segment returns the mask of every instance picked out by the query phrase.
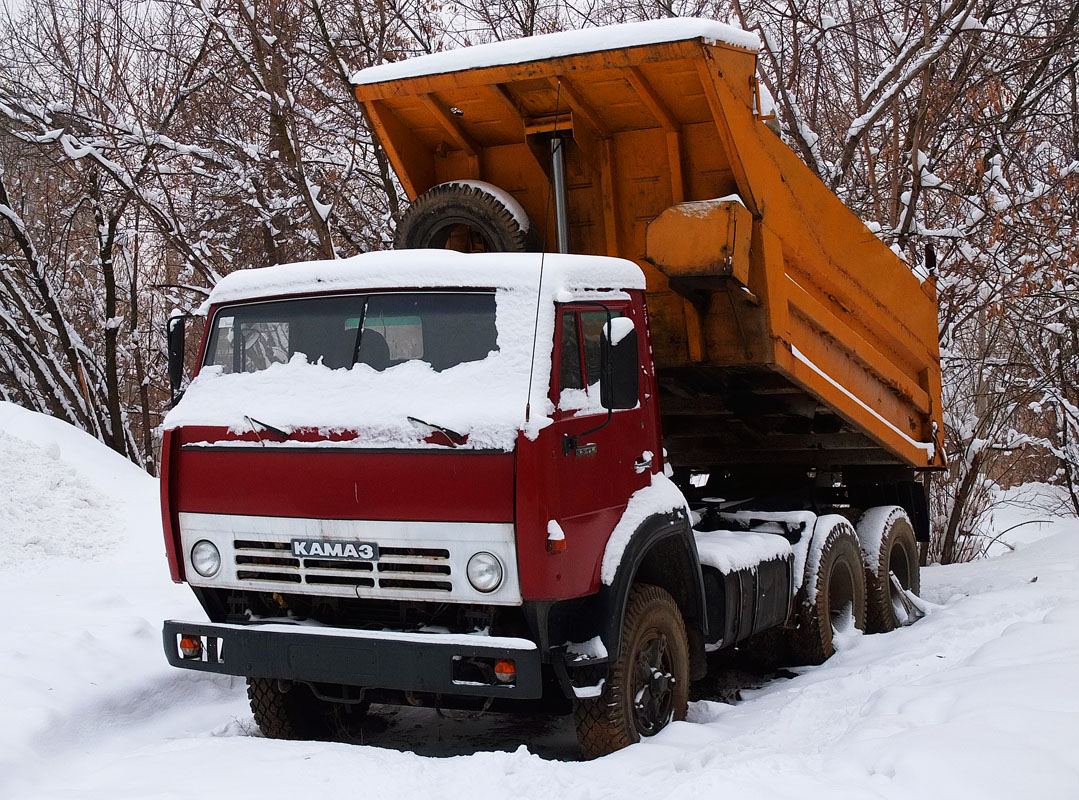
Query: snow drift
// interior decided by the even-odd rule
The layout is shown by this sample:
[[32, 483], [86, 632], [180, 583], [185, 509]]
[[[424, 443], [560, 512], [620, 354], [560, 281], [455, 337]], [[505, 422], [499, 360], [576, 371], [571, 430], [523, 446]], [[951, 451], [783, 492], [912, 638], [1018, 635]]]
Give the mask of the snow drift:
[[[358, 744], [270, 741], [257, 736], [240, 680], [170, 670], [161, 652], [160, 620], [201, 614], [187, 589], [168, 582], [156, 502], [156, 483], [94, 440], [64, 424], [0, 402], [0, 458], [3, 462], [0, 597], [6, 611], [0, 663], [0, 797], [20, 800], [51, 798], [186, 798], [206, 786], [225, 796], [296, 799], [313, 791], [346, 797], [361, 792], [387, 799], [429, 797], [467, 800], [498, 793], [529, 799], [722, 796], [764, 798], [1073, 798], [1079, 779], [1079, 698], [1073, 675], [1079, 659], [1079, 522], [1064, 519], [1017, 529], [1003, 555], [972, 564], [928, 568], [923, 574], [923, 592], [931, 611], [926, 619], [889, 635], [847, 637], [840, 652], [826, 664], [748, 691], [733, 705], [704, 700], [691, 704], [690, 721], [673, 725], [654, 739], [591, 763], [564, 763], [575, 751], [571, 721], [378, 708], [368, 736]], [[1046, 515], [1017, 498], [998, 518], [999, 528]]]

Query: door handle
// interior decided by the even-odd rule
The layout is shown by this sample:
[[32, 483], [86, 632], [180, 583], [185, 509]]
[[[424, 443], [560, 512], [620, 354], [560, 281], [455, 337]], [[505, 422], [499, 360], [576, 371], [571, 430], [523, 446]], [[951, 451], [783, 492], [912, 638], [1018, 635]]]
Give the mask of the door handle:
[[640, 473], [651, 469], [653, 461], [652, 457], [646, 458], [639, 458], [634, 463], [634, 468], [636, 472]]
[[577, 435], [565, 434], [563, 438], [563, 455], [588, 456], [595, 455], [598, 451], [598, 445], [595, 443], [579, 443]]

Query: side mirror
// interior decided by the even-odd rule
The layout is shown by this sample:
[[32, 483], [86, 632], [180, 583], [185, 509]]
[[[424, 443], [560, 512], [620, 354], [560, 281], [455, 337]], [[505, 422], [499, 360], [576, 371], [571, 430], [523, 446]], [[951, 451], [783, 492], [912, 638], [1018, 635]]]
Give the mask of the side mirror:
[[168, 318], [167, 328], [168, 373], [171, 391], [171, 403], [174, 407], [182, 395], [180, 389], [183, 377], [185, 348], [185, 318], [182, 314]]
[[608, 319], [602, 330], [600, 369], [600, 400], [603, 407], [610, 410], [627, 409], [633, 408], [638, 404], [639, 378], [638, 340], [632, 319], [624, 316]]

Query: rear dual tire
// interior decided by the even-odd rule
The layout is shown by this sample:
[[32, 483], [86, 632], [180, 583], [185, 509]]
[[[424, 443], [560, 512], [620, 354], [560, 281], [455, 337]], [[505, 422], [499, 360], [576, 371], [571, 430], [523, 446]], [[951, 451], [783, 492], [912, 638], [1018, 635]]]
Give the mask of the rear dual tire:
[[[907, 622], [907, 613], [891, 578], [893, 572], [903, 590], [918, 595], [920, 591], [920, 551], [909, 517], [901, 507], [892, 507], [890, 511], [884, 507], [867, 510], [857, 525], [863, 551], [867, 592], [867, 633], [882, 633], [894, 630]], [[882, 523], [879, 517], [883, 514], [887, 514]]]
[[[821, 664], [835, 653], [835, 632], [852, 627], [865, 631], [867, 618], [865, 573], [859, 541], [854, 529], [849, 523], [843, 521], [834, 523], [823, 535], [818, 558], [811, 560], [796, 614], [796, 625], [792, 641], [795, 660], [800, 664], [814, 665]], [[815, 542], [810, 546], [815, 550], [819, 543]]]

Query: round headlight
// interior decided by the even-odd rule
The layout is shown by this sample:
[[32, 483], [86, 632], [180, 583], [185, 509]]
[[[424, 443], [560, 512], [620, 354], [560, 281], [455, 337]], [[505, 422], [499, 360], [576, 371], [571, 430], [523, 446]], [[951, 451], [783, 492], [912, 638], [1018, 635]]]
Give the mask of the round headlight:
[[221, 557], [218, 549], [212, 542], [205, 540], [199, 540], [191, 549], [191, 564], [200, 575], [207, 578], [213, 577], [219, 571], [221, 564]]
[[466, 572], [470, 583], [478, 591], [488, 593], [498, 588], [503, 578], [503, 568], [498, 558], [493, 554], [486, 552], [480, 552], [473, 555], [468, 562]]

